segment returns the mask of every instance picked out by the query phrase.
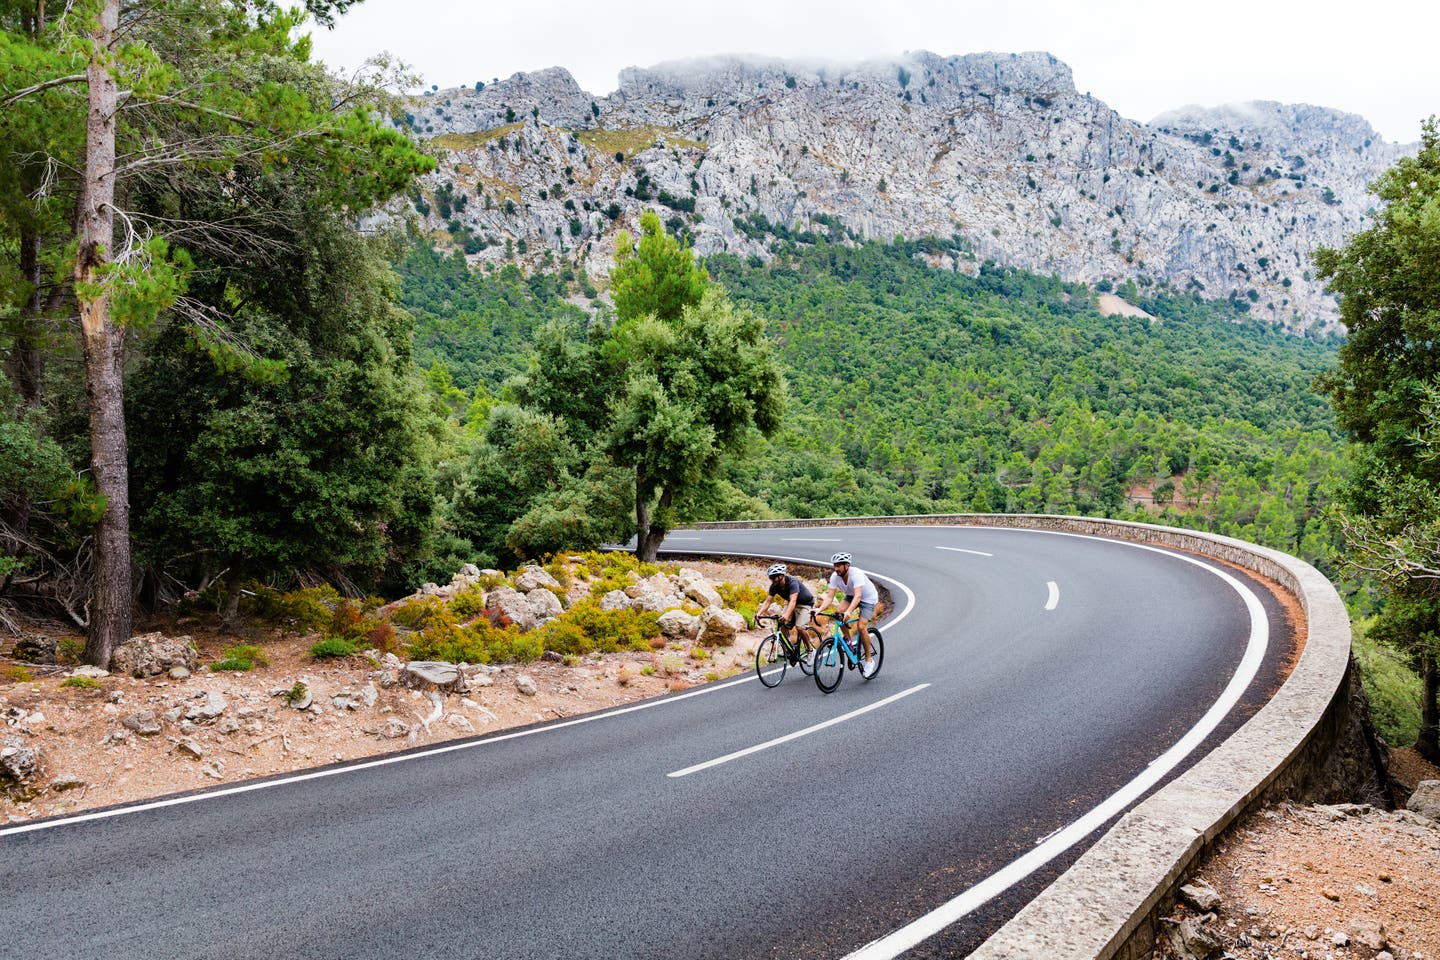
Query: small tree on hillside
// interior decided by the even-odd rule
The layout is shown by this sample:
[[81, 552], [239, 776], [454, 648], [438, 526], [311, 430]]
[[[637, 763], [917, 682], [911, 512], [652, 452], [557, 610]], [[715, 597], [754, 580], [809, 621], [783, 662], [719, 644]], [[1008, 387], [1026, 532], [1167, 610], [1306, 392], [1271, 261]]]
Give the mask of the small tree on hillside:
[[[540, 337], [530, 371], [509, 387], [520, 404], [567, 422], [570, 436], [584, 445], [587, 459], [602, 459], [632, 475], [637, 555], [652, 561], [660, 542], [691, 500], [716, 476], [723, 457], [740, 453], [752, 428], [770, 436], [780, 425], [786, 393], [780, 367], [764, 334], [763, 322], [749, 311], [737, 309], [694, 261], [691, 250], [663, 232], [658, 215], [645, 213], [638, 249], [632, 249], [629, 234], [621, 234], [611, 283], [618, 314], [614, 327], [593, 326], [587, 334], [556, 324]], [[556, 529], [554, 508], [542, 511], [548, 529]], [[573, 501], [577, 490], [572, 484], [566, 496]]]

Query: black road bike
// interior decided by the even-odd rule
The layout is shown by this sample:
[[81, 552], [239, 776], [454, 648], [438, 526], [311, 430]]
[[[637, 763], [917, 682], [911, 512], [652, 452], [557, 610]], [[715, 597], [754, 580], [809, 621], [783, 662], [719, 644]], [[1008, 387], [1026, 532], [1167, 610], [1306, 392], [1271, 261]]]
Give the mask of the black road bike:
[[793, 642], [787, 637], [778, 617], [770, 615], [762, 615], [755, 618], [757, 622], [772, 621], [772, 631], [761, 640], [755, 655], [756, 672], [762, 684], [772, 688], [781, 683], [788, 666], [798, 666], [804, 675], [810, 676], [813, 672], [810, 652], [802, 638], [807, 638], [818, 646], [819, 638], [813, 629], [797, 629], [798, 642]]

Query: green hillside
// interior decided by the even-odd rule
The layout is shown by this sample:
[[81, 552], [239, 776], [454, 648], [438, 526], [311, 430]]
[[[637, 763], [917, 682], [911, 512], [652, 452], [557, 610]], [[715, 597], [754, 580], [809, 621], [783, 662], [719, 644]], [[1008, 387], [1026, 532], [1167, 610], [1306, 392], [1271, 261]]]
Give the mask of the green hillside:
[[[1335, 363], [1337, 343], [1286, 336], [1250, 319], [1240, 306], [1162, 292], [1143, 297], [1126, 290], [1155, 320], [1101, 316], [1087, 287], [986, 264], [976, 277], [932, 268], [916, 257], [928, 244], [870, 244], [859, 247], [787, 247], [769, 264], [713, 255], [706, 266], [736, 301], [766, 318], [786, 368], [791, 396], [790, 427], [772, 441], [755, 440], [752, 457], [731, 465], [717, 495], [689, 507], [688, 518], [984, 511], [1069, 513], [1131, 517], [1199, 527], [1257, 540], [1322, 562], [1333, 538], [1318, 517], [1343, 456], [1328, 406], [1310, 387], [1315, 375]], [[521, 370], [531, 333], [545, 318], [580, 310], [564, 300], [570, 278], [522, 277], [513, 269], [486, 276], [417, 246], [401, 266], [405, 304], [416, 317], [416, 360], [447, 365], [457, 388], [498, 393], [506, 377]]]

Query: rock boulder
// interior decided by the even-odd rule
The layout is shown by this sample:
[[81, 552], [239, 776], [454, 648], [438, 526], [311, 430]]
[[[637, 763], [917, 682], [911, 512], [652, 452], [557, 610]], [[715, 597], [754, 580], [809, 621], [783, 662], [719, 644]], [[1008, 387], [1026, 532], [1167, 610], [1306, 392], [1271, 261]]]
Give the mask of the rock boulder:
[[138, 678], [157, 676], [179, 666], [192, 670], [197, 666], [198, 656], [192, 636], [167, 637], [160, 632], [133, 636], [119, 645], [113, 652], [111, 664], [112, 672], [129, 675]]
[[1407, 809], [1436, 821], [1440, 821], [1440, 780], [1426, 780], [1418, 783], [1407, 803]]
[[677, 575], [677, 583], [684, 595], [704, 607], [723, 607], [723, 601], [719, 594], [706, 578], [697, 571], [690, 568], [682, 568]]
[[555, 593], [543, 587], [539, 587], [528, 592], [526, 598], [530, 605], [537, 622], [542, 623], [560, 616], [564, 611], [563, 605]]
[[695, 636], [699, 626], [699, 618], [683, 610], [673, 609], [662, 614], [659, 618], [659, 627], [663, 635], [670, 639], [676, 639], [687, 640]]
[[463, 675], [456, 665], [447, 662], [427, 661], [417, 661], [406, 664], [400, 673], [400, 682], [413, 689], [428, 690], [439, 690], [447, 692], [463, 692], [467, 689]]
[[739, 633], [748, 628], [744, 617], [735, 611], [712, 605], [703, 611], [699, 619], [700, 626], [697, 641], [704, 646], [722, 646], [732, 644]]
[[541, 567], [534, 565], [526, 565], [517, 574], [515, 580], [516, 589], [527, 594], [536, 589], [548, 586], [557, 587], [561, 584], [550, 574]]
[[57, 662], [57, 642], [56, 638], [40, 634], [23, 634], [16, 643], [12, 655], [14, 659], [31, 664], [49, 665]]
[[499, 586], [489, 594], [490, 608], [500, 610], [512, 623], [522, 631], [528, 631], [535, 628], [538, 623], [535, 612], [526, 595], [508, 586]]
[[0, 783], [21, 783], [36, 773], [39, 768], [39, 759], [37, 750], [27, 746], [20, 737], [7, 737], [0, 741]]

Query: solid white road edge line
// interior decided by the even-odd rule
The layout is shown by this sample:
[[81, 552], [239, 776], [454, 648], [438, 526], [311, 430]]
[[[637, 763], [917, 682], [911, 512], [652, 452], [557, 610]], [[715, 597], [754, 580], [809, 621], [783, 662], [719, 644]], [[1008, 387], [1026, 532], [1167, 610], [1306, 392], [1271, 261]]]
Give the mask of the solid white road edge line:
[[1192, 557], [1153, 546], [1087, 535], [1050, 531], [1023, 531], [1104, 541], [1164, 554], [1198, 566], [1218, 576], [1240, 595], [1251, 618], [1251, 629], [1244, 656], [1222, 694], [1197, 724], [1141, 773], [1091, 811], [1027, 853], [937, 909], [846, 956], [843, 960], [893, 960], [1016, 884], [1077, 843], [1136, 800], [1198, 746], [1224, 719], [1257, 673], [1268, 645], [1269, 629], [1263, 606], [1250, 588], [1227, 572]]
[[[756, 679], [754, 672], [730, 681], [709, 685], [693, 691], [530, 729], [408, 753], [280, 778], [143, 803], [41, 822], [0, 828], [0, 837], [80, 823], [115, 818], [123, 815], [186, 804], [364, 770], [483, 746], [504, 741], [566, 728], [669, 704], [740, 685]], [[892, 578], [870, 574], [899, 588], [906, 597], [906, 607], [883, 624], [887, 629], [904, 618], [915, 605], [915, 596], [909, 587]], [[782, 558], [811, 564], [817, 562], [804, 558]]]
[[1058, 607], [1059, 599], [1059, 590], [1058, 583], [1054, 581], [1047, 581], [1048, 597], [1044, 610], [1053, 611]]
[[241, 784], [202, 793], [170, 798], [44, 822], [0, 828], [0, 837], [77, 823], [111, 818], [127, 814], [185, 804], [380, 767], [416, 759], [469, 749], [579, 725], [656, 707], [735, 686], [757, 679], [753, 672], [743, 677], [674, 696], [649, 701], [553, 724], [425, 750], [397, 755], [255, 783]]
[[970, 554], [985, 557], [993, 557], [993, 554], [976, 550], [944, 546], [936, 546], [935, 548], [940, 550]]
[[678, 770], [666, 775], [670, 778], [681, 778], [800, 738], [838, 724], [883, 707], [928, 687], [930, 683], [923, 683], [916, 686], [847, 713], [769, 741], [754, 745], [718, 758]]
[[843, 542], [840, 538], [781, 538], [781, 542]]

